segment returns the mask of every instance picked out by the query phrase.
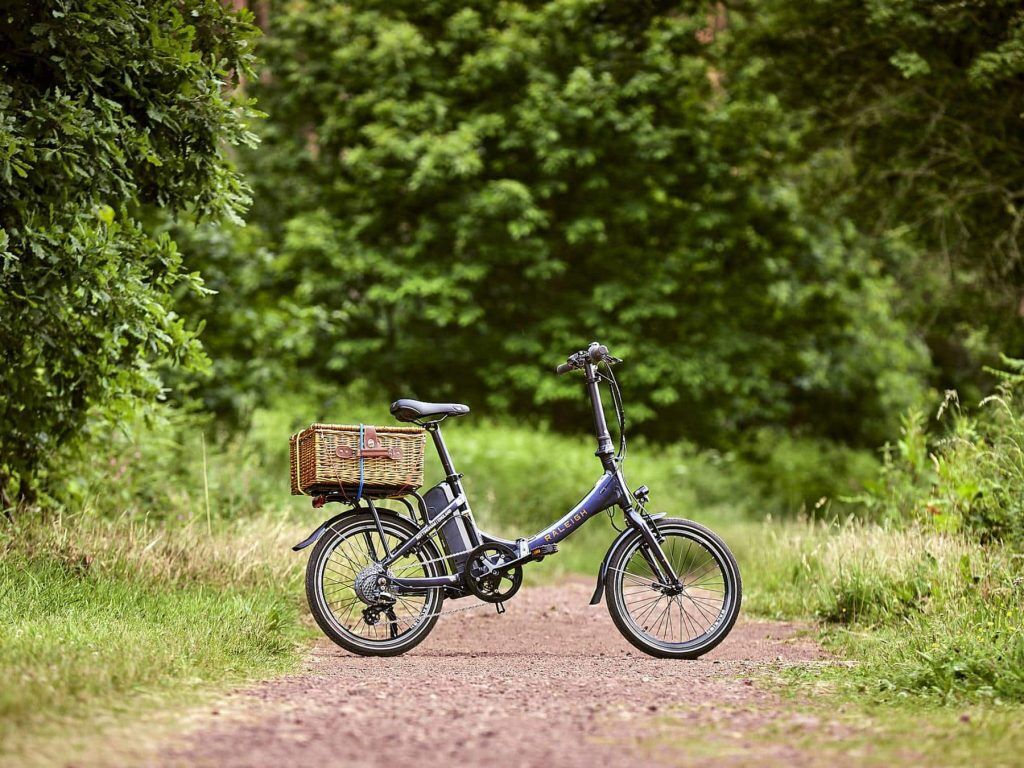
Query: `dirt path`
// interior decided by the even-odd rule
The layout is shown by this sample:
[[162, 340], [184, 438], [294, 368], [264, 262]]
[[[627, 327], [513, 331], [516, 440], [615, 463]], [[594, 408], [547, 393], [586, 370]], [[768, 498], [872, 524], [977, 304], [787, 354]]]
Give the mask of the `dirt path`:
[[341, 766], [474, 765], [610, 768], [614, 766], [710, 764], [760, 764], [809, 765], [821, 762], [821, 755], [789, 745], [794, 740], [759, 738], [767, 729], [817, 732], [835, 726], [807, 716], [750, 678], [780, 665], [820, 661], [824, 657], [819, 647], [787, 623], [741, 621], [721, 647], [697, 662], [660, 661], [641, 654], [620, 638], [603, 606], [587, 606], [591, 584], [577, 582], [524, 590], [500, 617], [489, 606], [443, 618], [426, 642], [405, 656], [389, 659], [353, 657], [325, 640], [317, 644], [303, 673], [238, 692], [202, 715], [186, 737], [163, 747], [154, 763], [169, 766]]

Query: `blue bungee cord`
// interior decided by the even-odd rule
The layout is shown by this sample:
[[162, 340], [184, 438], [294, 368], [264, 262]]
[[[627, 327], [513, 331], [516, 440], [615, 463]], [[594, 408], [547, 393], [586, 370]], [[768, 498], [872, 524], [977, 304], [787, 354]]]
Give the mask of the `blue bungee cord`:
[[361, 499], [364, 486], [364, 459], [363, 455], [364, 441], [364, 426], [361, 422], [360, 426], [359, 441], [359, 484], [355, 501], [359, 502]]

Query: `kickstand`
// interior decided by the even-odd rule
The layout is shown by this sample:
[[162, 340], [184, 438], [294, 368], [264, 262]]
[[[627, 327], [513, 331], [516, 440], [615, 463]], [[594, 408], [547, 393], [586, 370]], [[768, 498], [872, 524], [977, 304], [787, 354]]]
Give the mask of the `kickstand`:
[[500, 614], [504, 614], [506, 611], [503, 602], [497, 602], [496, 605], [497, 613]]

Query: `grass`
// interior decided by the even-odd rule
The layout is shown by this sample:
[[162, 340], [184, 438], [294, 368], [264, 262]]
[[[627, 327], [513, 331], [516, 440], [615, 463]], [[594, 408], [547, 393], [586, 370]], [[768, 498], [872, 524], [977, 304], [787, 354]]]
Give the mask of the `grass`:
[[0, 621], [6, 629], [0, 638], [0, 751], [25, 756], [56, 722], [88, 719], [102, 712], [137, 713], [141, 701], [156, 707], [190, 700], [224, 686], [290, 670], [300, 658], [301, 642], [309, 634], [299, 619], [299, 564], [286, 547], [296, 536], [290, 527], [266, 518], [217, 524], [211, 537], [205, 536], [206, 525], [171, 527], [85, 515], [28, 522], [2, 529], [0, 544]]
[[988, 701], [999, 705], [1024, 703], [1024, 562], [1012, 551], [1002, 546], [980, 544], [961, 533], [942, 532], [919, 524], [902, 528], [851, 521], [835, 524], [790, 521], [763, 525], [764, 546], [742, 550], [749, 538], [740, 538], [738, 555], [748, 589], [745, 604], [748, 612], [778, 618], [811, 618], [823, 622], [825, 644], [841, 656], [858, 661], [853, 669], [835, 668], [822, 673], [850, 694], [882, 702], [910, 697], [939, 706]]
[[833, 764], [845, 762], [855, 757], [858, 763], [883, 767], [901, 763], [934, 766], [986, 766], [990, 768], [1011, 768], [1019, 764], [1019, 756], [1024, 748], [1024, 733], [1019, 726], [1020, 711], [975, 707], [925, 709], [914, 706], [888, 704], [863, 707], [850, 707], [839, 719], [851, 727], [850, 736], [825, 743], [810, 733], [804, 739], [807, 748], [830, 757], [826, 762]]
[[[701, 711], [669, 710], [659, 720], [659, 727], [648, 732], [639, 745], [655, 758], [670, 753], [684, 755], [693, 763], [754, 765], [793, 761], [793, 751], [798, 752], [801, 764], [818, 766], [851, 765], [882, 768], [895, 765], [922, 765], [940, 768], [969, 765], [990, 768], [1016, 768], [1024, 743], [1024, 729], [1020, 729], [1019, 710], [975, 706], [935, 709], [904, 703], [881, 704], [847, 700], [819, 691], [815, 701], [787, 701], [784, 707], [773, 704], [714, 702], [714, 715], [701, 717]], [[749, 730], [736, 731], [733, 714], [762, 723]]]
[[[139, 429], [133, 438], [109, 441], [100, 462], [92, 456], [67, 470], [68, 513], [44, 517], [26, 512], [0, 534], [0, 617], [6, 629], [0, 641], [0, 752], [28, 748], [58, 721], [84, 722], [105, 711], [134, 712], [141, 700], [157, 707], [293, 668], [305, 637], [301, 574], [305, 558], [288, 549], [328, 514], [310, 509], [308, 499], [287, 497], [287, 434], [314, 419], [391, 423], [382, 410], [325, 402], [315, 407], [300, 399], [258, 414], [248, 434], [205, 443], [204, 424], [177, 415], [161, 428]], [[823, 686], [842, 700], [900, 711], [922, 706], [936, 717], [969, 705], [993, 723], [1024, 701], [1023, 562], [1012, 550], [926, 516], [906, 515], [921, 492], [922, 437], [910, 435], [917, 442], [914, 484], [894, 484], [900, 474], [886, 464], [886, 492], [899, 494], [901, 514], [874, 516], [885, 522], [796, 520], [766, 513], [801, 495], [804, 482], [777, 477], [775, 497], [733, 458], [684, 446], [655, 447], [633, 442], [624, 469], [630, 484], [650, 486], [653, 510], [704, 522], [720, 533], [735, 551], [744, 576], [746, 615], [821, 621], [828, 648], [857, 662], [855, 666], [792, 671], [787, 679], [794, 689]], [[446, 424], [446, 437], [483, 528], [513, 538], [534, 533], [569, 509], [591, 486], [600, 472], [590, 440], [473, 418]], [[592, 575], [616, 531], [598, 518], [562, 544], [562, 552], [527, 570], [527, 581], [554, 581], [573, 571]], [[812, 461], [807, 445], [784, 445], [773, 467]], [[440, 479], [440, 469], [428, 449], [427, 486]], [[958, 465], [938, 463], [953, 478]]]

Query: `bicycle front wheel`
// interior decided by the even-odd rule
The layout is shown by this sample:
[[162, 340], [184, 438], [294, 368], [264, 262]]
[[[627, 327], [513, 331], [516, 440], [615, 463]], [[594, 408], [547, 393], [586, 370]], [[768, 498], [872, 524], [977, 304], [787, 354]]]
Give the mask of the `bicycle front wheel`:
[[681, 519], [662, 519], [656, 524], [664, 539], [660, 546], [682, 585], [678, 588], [662, 583], [652, 567], [653, 556], [640, 533], [636, 532], [619, 547], [611, 559], [605, 579], [608, 609], [617, 628], [631, 644], [651, 655], [664, 658], [696, 659], [716, 646], [729, 634], [739, 614], [742, 588], [738, 565], [729, 549], [717, 535], [698, 523]]

